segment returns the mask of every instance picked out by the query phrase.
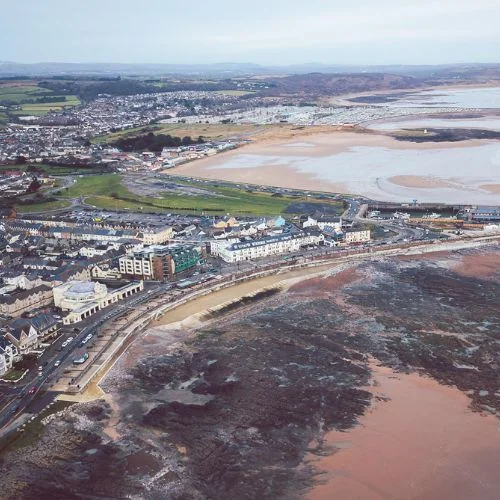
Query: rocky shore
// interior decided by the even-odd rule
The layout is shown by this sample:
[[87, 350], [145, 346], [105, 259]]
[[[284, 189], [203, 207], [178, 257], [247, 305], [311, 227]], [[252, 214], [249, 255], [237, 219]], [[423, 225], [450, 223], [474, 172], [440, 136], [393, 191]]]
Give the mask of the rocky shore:
[[[490, 250], [370, 261], [298, 282], [284, 291], [227, 311], [216, 319], [208, 315], [200, 328], [167, 324], [154, 327], [132, 345], [100, 384], [107, 397], [90, 403], [77, 404], [46, 420], [40, 439], [19, 449], [6, 450], [1, 457], [5, 498], [137, 498], [210, 499], [214, 498], [267, 499], [304, 497], [318, 481], [319, 470], [304, 457], [322, 457], [336, 451], [326, 438], [330, 431], [349, 432], [381, 399], [372, 392], [374, 363], [395, 374], [420, 373], [466, 394], [472, 410], [491, 417], [500, 413], [498, 365], [498, 344], [500, 328], [500, 277], [495, 272], [481, 273], [483, 258], [489, 270], [500, 268], [500, 251]], [[464, 272], [464, 263], [475, 263], [478, 273]]]

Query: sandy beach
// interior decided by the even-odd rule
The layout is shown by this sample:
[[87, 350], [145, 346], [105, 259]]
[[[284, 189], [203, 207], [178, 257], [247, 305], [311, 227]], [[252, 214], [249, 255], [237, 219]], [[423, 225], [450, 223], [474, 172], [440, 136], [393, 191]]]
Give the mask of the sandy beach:
[[446, 181], [439, 179], [431, 177], [412, 175], [391, 176], [388, 180], [393, 183], [401, 186], [413, 188], [431, 188], [448, 187], [449, 185]]
[[499, 204], [500, 171], [498, 158], [500, 147], [496, 141], [471, 140], [449, 143], [415, 143], [397, 140], [384, 134], [347, 132], [321, 133], [286, 139], [279, 139], [253, 143], [233, 151], [179, 166], [165, 171], [169, 174], [282, 187], [286, 188], [341, 193], [354, 193], [378, 200], [395, 201], [406, 201], [414, 199], [424, 202]]

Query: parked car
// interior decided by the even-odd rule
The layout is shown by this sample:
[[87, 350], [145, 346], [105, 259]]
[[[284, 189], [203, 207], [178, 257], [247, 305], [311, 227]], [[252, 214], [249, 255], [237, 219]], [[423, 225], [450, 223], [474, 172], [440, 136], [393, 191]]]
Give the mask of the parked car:
[[61, 363], [61, 360], [57, 360], [54, 364], [54, 367], [58, 367]]

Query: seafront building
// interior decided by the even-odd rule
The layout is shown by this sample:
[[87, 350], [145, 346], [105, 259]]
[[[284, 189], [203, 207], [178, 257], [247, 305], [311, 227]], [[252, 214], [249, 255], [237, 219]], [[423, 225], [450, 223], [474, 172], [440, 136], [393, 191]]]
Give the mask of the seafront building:
[[122, 275], [128, 278], [147, 280], [166, 281], [174, 280], [174, 277], [197, 266], [204, 258], [206, 253], [204, 246], [198, 245], [179, 245], [154, 245], [135, 251], [119, 258], [119, 270]]
[[137, 282], [133, 282], [114, 290], [108, 291], [107, 286], [98, 282], [88, 281], [72, 281], [53, 288], [54, 305], [59, 308], [64, 312], [68, 313], [62, 318], [65, 325], [76, 323], [90, 316], [100, 310], [123, 299], [143, 290], [144, 286], [142, 281]]
[[323, 234], [285, 234], [283, 235], [269, 236], [256, 240], [230, 243], [226, 246], [218, 246], [217, 251], [220, 257], [226, 262], [231, 263], [261, 258], [279, 254], [299, 251], [303, 247], [309, 245], [316, 245], [324, 240]]
[[344, 243], [349, 244], [369, 242], [371, 238], [371, 234], [370, 230], [366, 229], [355, 229], [351, 228], [344, 231]]

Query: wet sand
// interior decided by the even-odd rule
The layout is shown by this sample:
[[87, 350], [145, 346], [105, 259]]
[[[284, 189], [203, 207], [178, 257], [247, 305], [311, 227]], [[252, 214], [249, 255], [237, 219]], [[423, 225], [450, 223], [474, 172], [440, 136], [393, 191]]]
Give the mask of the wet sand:
[[389, 368], [377, 367], [375, 371], [375, 386], [371, 389], [374, 394], [391, 400], [379, 400], [368, 414], [362, 417], [359, 426], [350, 432], [330, 432], [325, 441], [337, 451], [329, 456], [320, 458], [309, 456], [307, 462], [325, 473], [319, 479], [325, 483], [317, 486], [306, 496], [310, 500], [354, 499], [371, 500], [385, 499], [442, 500], [496, 499], [500, 490], [500, 445], [499, 421], [494, 417], [471, 412], [468, 408], [470, 401], [467, 396], [454, 388], [442, 386], [431, 379], [414, 374], [394, 374]]
[[475, 254], [463, 256], [460, 262], [453, 270], [458, 274], [469, 277], [492, 278], [500, 276], [500, 252], [496, 252], [492, 253], [487, 253], [480, 255]]
[[164, 325], [169, 325], [170, 329], [172, 323], [179, 323], [191, 326], [196, 320], [194, 316], [209, 309], [246, 295], [254, 293], [261, 289], [275, 285], [282, 284], [284, 289], [305, 278], [320, 275], [328, 271], [335, 272], [345, 267], [345, 265], [340, 264], [328, 264], [312, 268], [307, 268], [252, 280], [217, 291], [191, 301], [171, 311], [167, 312], [157, 321], [151, 324], [151, 327], [156, 327]]
[[500, 194], [500, 184], [485, 184], [480, 186], [483, 189], [495, 194]]
[[[309, 135], [301, 139], [275, 141], [250, 144], [236, 150], [182, 165], [164, 171], [168, 174], [252, 184], [277, 186], [286, 188], [341, 193], [354, 193], [375, 199], [391, 201], [406, 201], [417, 198], [420, 202], [434, 202], [496, 204], [500, 202], [499, 179], [497, 165], [498, 147], [495, 141], [481, 140], [471, 140], [460, 142], [418, 143], [399, 141], [383, 134], [355, 132], [334, 132]], [[479, 167], [471, 171], [469, 165], [474, 161]]]
[[439, 179], [431, 177], [414, 175], [402, 175], [390, 177], [388, 180], [393, 183], [401, 186], [413, 188], [437, 188], [448, 187], [449, 185], [445, 180]]

